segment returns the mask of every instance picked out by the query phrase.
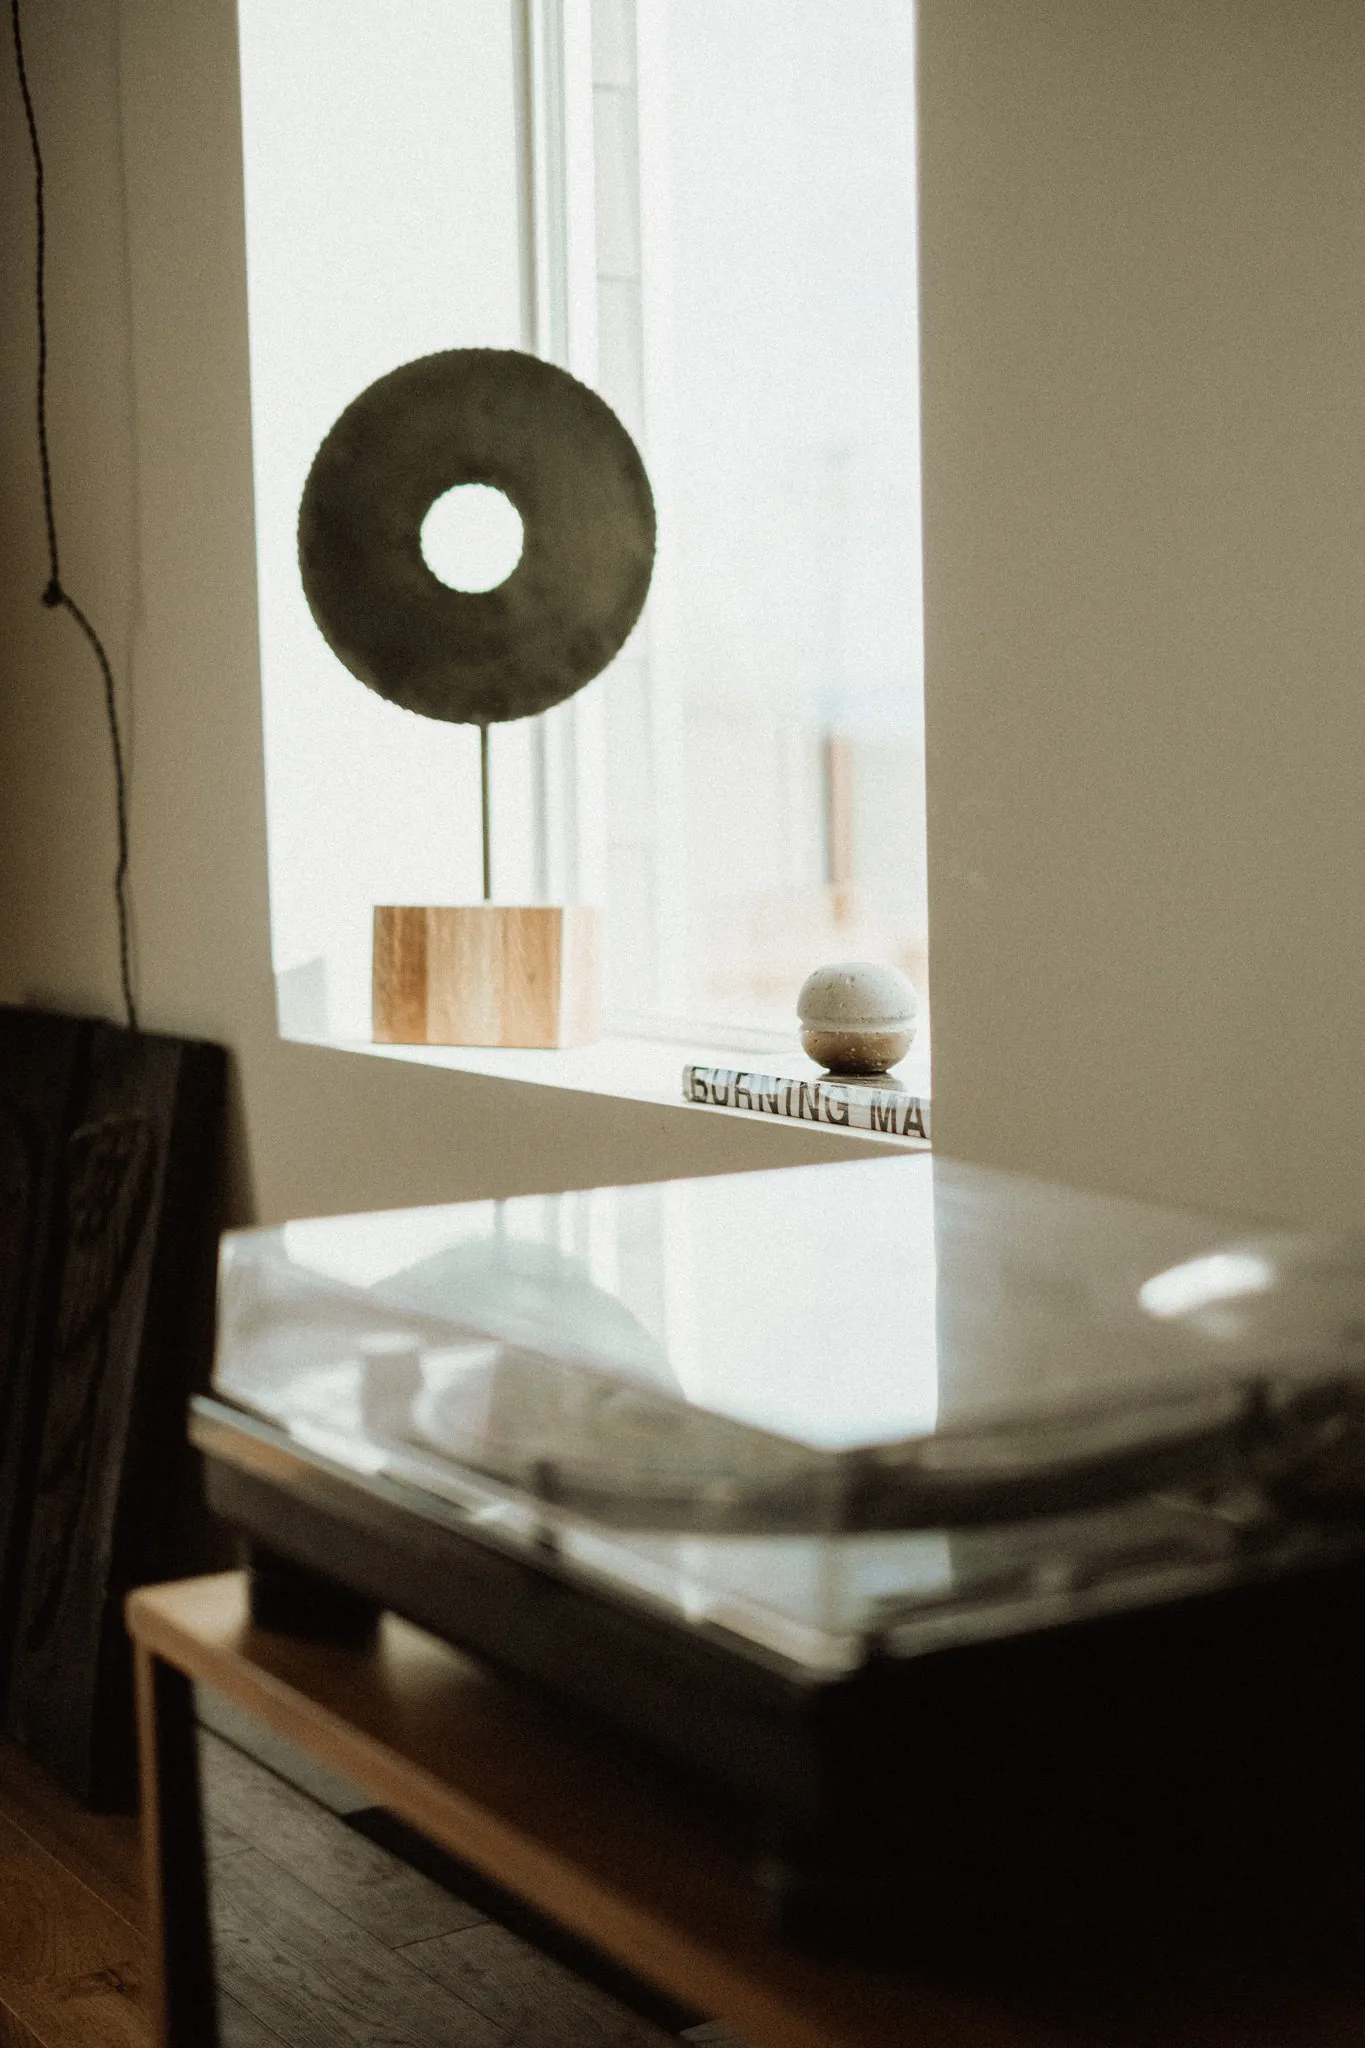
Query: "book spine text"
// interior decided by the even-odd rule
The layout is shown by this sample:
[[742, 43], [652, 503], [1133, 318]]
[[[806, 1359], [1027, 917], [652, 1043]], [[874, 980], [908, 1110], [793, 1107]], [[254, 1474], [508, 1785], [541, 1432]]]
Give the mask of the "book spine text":
[[879, 1089], [828, 1078], [804, 1079], [690, 1064], [683, 1069], [683, 1093], [688, 1100], [713, 1106], [753, 1111], [810, 1122], [883, 1133], [927, 1145], [930, 1141], [930, 1100], [898, 1089]]

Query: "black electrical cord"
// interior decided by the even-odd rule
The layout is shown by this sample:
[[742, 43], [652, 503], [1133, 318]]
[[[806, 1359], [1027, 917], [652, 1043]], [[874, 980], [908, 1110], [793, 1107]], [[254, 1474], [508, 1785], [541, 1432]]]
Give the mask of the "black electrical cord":
[[130, 924], [127, 891], [129, 859], [126, 774], [113, 675], [106, 651], [97, 631], [61, 582], [47, 426], [47, 333], [45, 276], [46, 236], [44, 168], [36, 117], [25, 64], [21, 27], [20, 0], [11, 0], [14, 53], [34, 166], [36, 233], [36, 302], [38, 345], [37, 388], [37, 430], [50, 576], [40, 600], [48, 609], [64, 609], [74, 619], [94, 654], [101, 673], [114, 772], [117, 837], [117, 862], [114, 881], [122, 994], [129, 1029], [139, 1029], [131, 975]]

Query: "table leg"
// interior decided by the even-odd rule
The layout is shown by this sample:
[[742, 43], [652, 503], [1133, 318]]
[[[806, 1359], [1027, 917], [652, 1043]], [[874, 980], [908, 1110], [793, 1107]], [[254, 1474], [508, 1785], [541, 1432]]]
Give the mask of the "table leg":
[[158, 1971], [157, 2010], [160, 2048], [218, 2048], [216, 1997], [193, 1690], [188, 1678], [138, 1644], [135, 1651], [143, 1837], [154, 1962]]

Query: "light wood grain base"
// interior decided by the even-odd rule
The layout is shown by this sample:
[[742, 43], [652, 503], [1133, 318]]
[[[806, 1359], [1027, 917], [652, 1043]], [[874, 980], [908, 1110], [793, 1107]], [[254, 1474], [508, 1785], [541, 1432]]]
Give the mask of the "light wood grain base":
[[377, 1043], [470, 1045], [548, 1049], [590, 1043], [600, 1032], [600, 914], [588, 906], [480, 906], [375, 906], [373, 949], [373, 1036]]

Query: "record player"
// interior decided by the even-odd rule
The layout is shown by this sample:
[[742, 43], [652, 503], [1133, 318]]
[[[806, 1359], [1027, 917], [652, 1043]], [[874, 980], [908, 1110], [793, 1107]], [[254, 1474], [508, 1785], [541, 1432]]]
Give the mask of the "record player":
[[223, 1244], [216, 1377], [191, 1417], [214, 1508], [249, 1539], [256, 1620], [319, 1634], [361, 1633], [388, 1606], [593, 1720], [742, 1830], [782, 1924], [797, 1935], [903, 1956], [990, 1928], [996, 1946], [1040, 1953], [1050, 1939], [1173, 1945], [1194, 1919], [1276, 1927], [1351, 1890], [1365, 1811], [1359, 1755], [1365, 1696], [1365, 1243], [1349, 1237], [1277, 1234], [921, 1156], [322, 1220], [230, 1234]]

